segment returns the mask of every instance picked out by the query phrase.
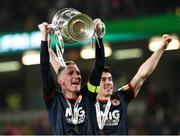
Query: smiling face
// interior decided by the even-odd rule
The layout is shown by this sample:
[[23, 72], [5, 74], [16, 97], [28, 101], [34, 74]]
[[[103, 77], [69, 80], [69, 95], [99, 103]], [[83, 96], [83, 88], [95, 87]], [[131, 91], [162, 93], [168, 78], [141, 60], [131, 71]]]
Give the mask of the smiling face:
[[112, 76], [110, 72], [103, 72], [102, 75], [100, 85], [100, 89], [99, 94], [104, 97], [108, 97], [112, 95], [113, 91], [113, 85]]
[[80, 71], [76, 64], [69, 64], [71, 65], [66, 65], [68, 66], [64, 68], [58, 76], [58, 82], [60, 85], [62, 89], [62, 92], [69, 93], [78, 93], [80, 91], [81, 85], [81, 76]]

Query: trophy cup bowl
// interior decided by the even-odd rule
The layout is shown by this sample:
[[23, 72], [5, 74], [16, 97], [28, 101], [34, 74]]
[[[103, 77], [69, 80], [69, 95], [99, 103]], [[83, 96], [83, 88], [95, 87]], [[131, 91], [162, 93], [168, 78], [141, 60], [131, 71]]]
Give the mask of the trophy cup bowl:
[[94, 23], [92, 19], [87, 15], [80, 12], [74, 9], [70, 8], [65, 8], [60, 10], [55, 14], [55, 15], [52, 20], [53, 31], [55, 32], [55, 37], [58, 39], [59, 36], [61, 36], [63, 40], [64, 43], [67, 43], [80, 41], [84, 41], [93, 37], [94, 33]]

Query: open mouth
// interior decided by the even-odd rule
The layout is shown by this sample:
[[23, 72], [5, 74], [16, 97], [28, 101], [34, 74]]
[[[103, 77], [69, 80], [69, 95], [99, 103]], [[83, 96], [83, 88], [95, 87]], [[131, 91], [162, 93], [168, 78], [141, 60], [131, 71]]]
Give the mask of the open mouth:
[[80, 85], [80, 80], [76, 80], [72, 81], [72, 86], [76, 86]]

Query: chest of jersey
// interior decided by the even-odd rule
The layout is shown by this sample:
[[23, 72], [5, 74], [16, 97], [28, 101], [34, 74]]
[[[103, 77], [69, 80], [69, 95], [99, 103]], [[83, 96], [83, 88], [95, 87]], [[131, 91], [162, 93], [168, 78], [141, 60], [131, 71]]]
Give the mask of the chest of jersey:
[[[104, 126], [117, 126], [119, 122], [121, 117], [121, 113], [120, 108], [121, 110], [121, 105], [116, 105], [118, 106], [111, 105], [111, 106], [107, 115], [107, 118]], [[101, 108], [100, 113], [102, 118], [104, 116], [104, 112], [106, 105], [107, 104], [102, 104], [101, 102], [100, 106], [100, 110]]]
[[[72, 109], [69, 107], [66, 107], [65, 112], [65, 116], [68, 123], [73, 124], [73, 116], [76, 114], [77, 114], [77, 124], [80, 124], [84, 122], [85, 120], [85, 115], [86, 117], [85, 112], [85, 110], [82, 105], [78, 107], [77, 110], [78, 111], [74, 111], [74, 109], [72, 112], [72, 110], [74, 107], [72, 107]], [[74, 112], [78, 112], [76, 113]]]

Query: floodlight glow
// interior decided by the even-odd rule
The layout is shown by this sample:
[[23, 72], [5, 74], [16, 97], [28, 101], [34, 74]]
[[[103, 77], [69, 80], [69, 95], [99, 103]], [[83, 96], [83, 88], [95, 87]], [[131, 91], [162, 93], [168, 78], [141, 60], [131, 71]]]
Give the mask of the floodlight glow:
[[20, 70], [21, 66], [20, 62], [16, 61], [8, 61], [6, 62], [0, 62], [0, 72], [5, 72], [16, 71]]
[[40, 56], [39, 52], [35, 51], [27, 51], [29, 52], [25, 52], [22, 57], [22, 63], [25, 65], [35, 65], [40, 64]]
[[[148, 47], [150, 51], [156, 51], [159, 47], [162, 42], [161, 39], [161, 37], [154, 37], [150, 39], [149, 46]], [[178, 36], [171, 36], [173, 37], [172, 41], [171, 41], [166, 49], [167, 50], [175, 50], [180, 48], [180, 43], [177, 37]]]
[[[80, 53], [81, 58], [86, 59], [91, 59], [95, 58], [95, 49], [93, 48], [89, 45], [84, 47], [83, 48]], [[112, 54], [112, 50], [109, 45], [110, 44], [104, 43], [105, 57], [107, 57], [111, 55]]]
[[114, 58], [118, 60], [129, 59], [139, 58], [143, 56], [143, 51], [141, 49], [137, 48], [132, 48], [134, 49], [125, 49], [117, 50], [115, 51], [113, 57], [114, 55]]

